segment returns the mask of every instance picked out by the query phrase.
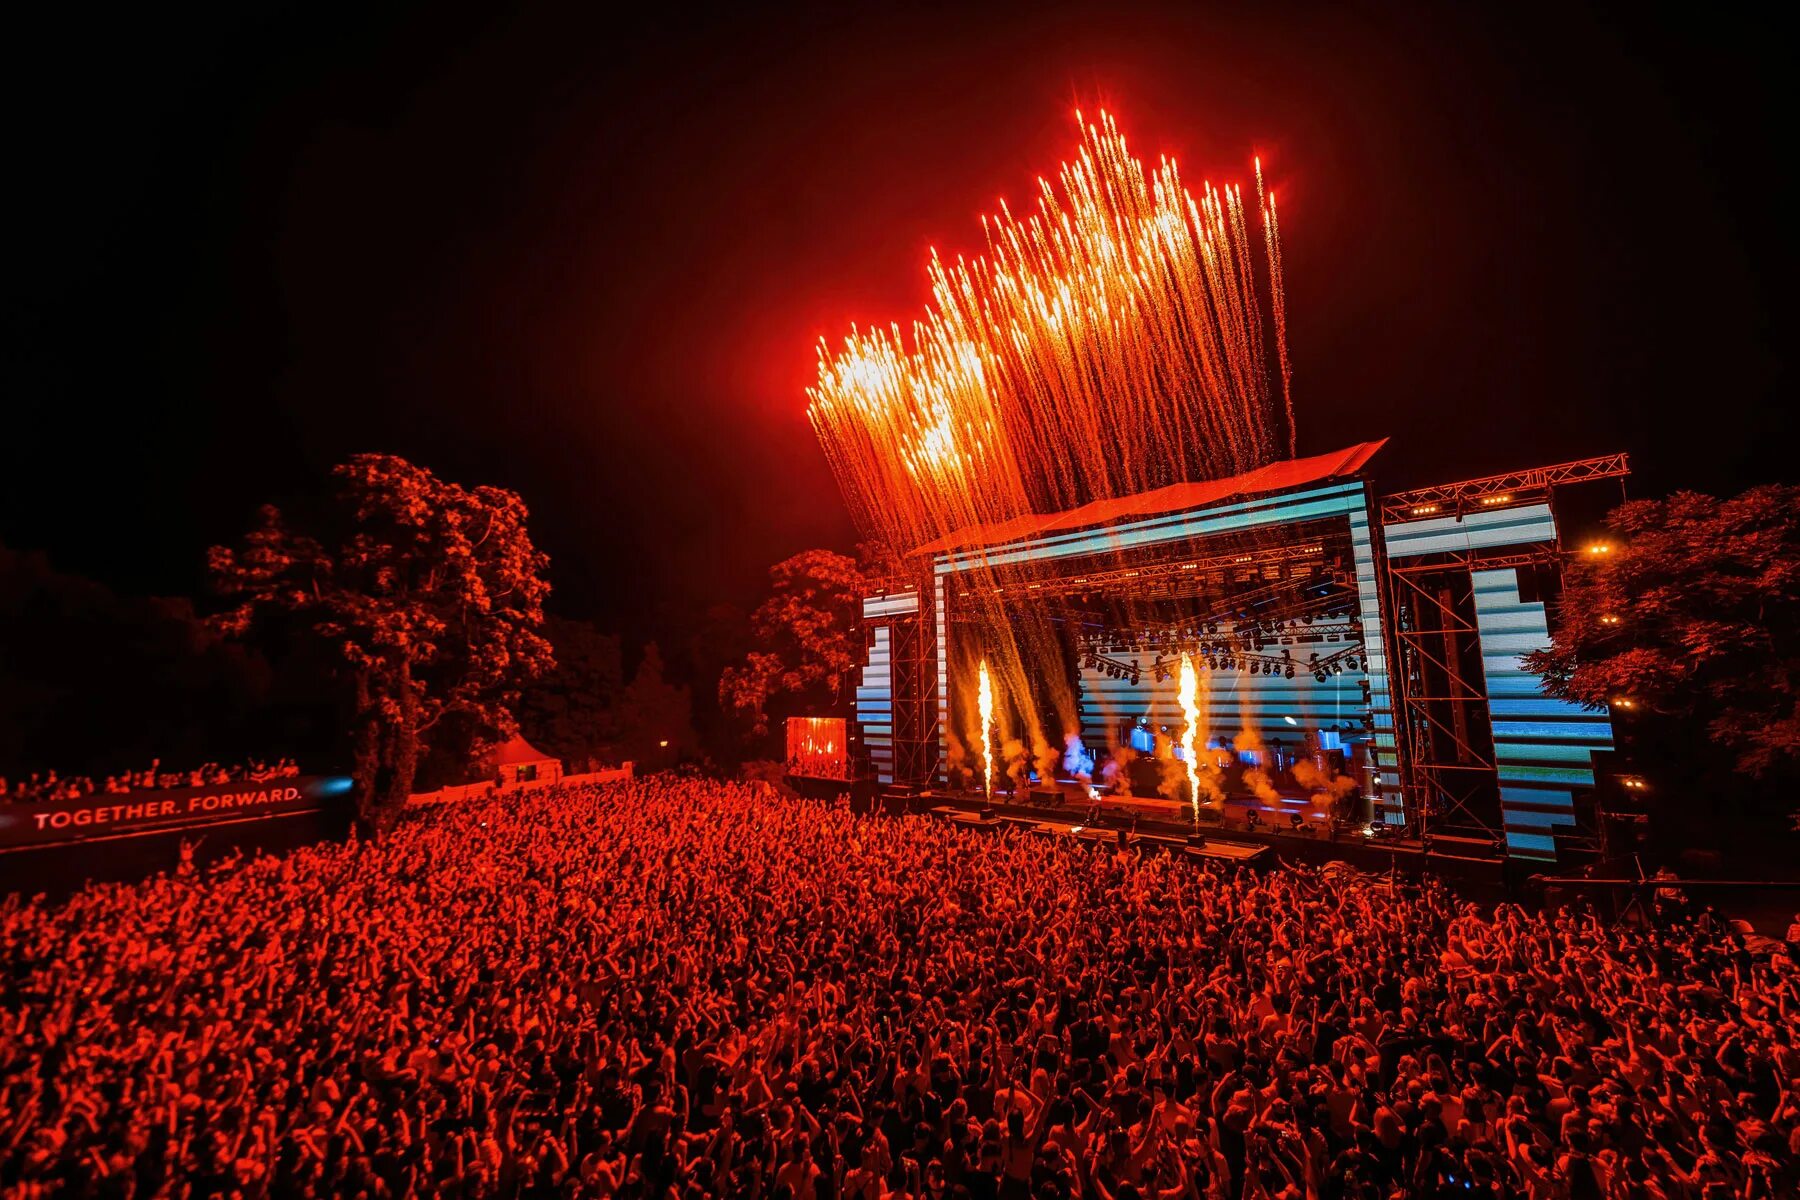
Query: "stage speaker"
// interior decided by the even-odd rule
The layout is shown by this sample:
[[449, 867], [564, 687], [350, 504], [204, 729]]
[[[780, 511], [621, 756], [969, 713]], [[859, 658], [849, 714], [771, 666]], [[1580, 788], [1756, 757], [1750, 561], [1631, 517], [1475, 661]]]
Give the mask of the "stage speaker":
[[984, 805], [979, 812], [980, 819], [984, 821], [994, 820], [997, 816], [996, 810], [991, 805]]
[[849, 804], [852, 812], [859, 815], [867, 815], [875, 811], [878, 785], [873, 779], [858, 779], [851, 782], [849, 792]]
[[1126, 765], [1132, 792], [1135, 796], [1150, 797], [1158, 796], [1162, 781], [1162, 764], [1154, 758], [1138, 758]]

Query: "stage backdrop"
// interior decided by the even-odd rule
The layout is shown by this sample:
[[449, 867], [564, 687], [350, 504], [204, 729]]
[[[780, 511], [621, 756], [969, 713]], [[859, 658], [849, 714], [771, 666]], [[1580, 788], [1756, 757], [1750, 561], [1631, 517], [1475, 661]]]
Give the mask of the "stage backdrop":
[[353, 782], [346, 776], [314, 776], [185, 788], [94, 795], [71, 801], [36, 803], [0, 804], [0, 849], [23, 848], [149, 832], [162, 832], [244, 819], [279, 816], [318, 811], [349, 793]]

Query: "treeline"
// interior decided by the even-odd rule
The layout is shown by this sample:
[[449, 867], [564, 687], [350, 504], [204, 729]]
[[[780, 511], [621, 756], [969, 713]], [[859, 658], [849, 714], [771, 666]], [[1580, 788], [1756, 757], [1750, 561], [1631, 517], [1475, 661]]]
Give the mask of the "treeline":
[[[155, 758], [172, 767], [293, 757], [310, 770], [345, 770], [351, 754], [339, 692], [326, 662], [303, 647], [285, 654], [265, 641], [228, 638], [206, 620], [192, 598], [126, 597], [91, 579], [57, 570], [43, 554], [0, 547], [0, 776], [18, 780], [38, 771], [101, 776], [145, 767]], [[654, 641], [628, 655], [622, 638], [585, 621], [548, 614], [540, 631], [552, 646], [556, 666], [523, 689], [514, 715], [526, 739], [576, 769], [629, 759], [648, 766], [666, 765], [708, 752], [696, 730], [692, 686], [669, 679], [670, 667]], [[420, 772], [420, 787], [460, 782], [481, 766], [465, 759], [468, 739], [452, 727], [431, 742]]]

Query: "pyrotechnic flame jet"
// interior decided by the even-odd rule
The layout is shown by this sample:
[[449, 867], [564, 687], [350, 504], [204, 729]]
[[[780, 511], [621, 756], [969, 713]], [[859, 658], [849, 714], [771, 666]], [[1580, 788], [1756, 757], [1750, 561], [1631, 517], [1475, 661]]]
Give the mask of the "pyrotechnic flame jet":
[[993, 788], [993, 764], [995, 739], [994, 734], [993, 695], [987, 662], [984, 658], [979, 665], [979, 686], [978, 701], [983, 741], [984, 785], [985, 796], [991, 803]]
[[1180, 660], [1179, 687], [1179, 700], [1185, 720], [1182, 736], [1182, 744], [1196, 824], [1198, 828], [1201, 801], [1196, 750], [1196, 740], [1200, 714], [1197, 701], [1198, 683], [1196, 672], [1189, 654], [1183, 651]]

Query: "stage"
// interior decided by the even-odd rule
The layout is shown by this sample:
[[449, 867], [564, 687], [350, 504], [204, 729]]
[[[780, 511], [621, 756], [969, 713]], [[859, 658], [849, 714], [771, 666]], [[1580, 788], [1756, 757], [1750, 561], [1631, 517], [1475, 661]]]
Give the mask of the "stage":
[[[1146, 851], [1178, 852], [1224, 865], [1267, 867], [1301, 862], [1316, 866], [1336, 861], [1372, 874], [1393, 871], [1410, 878], [1428, 874], [1453, 884], [1470, 897], [1500, 898], [1524, 876], [1497, 848], [1437, 834], [1425, 840], [1394, 835], [1374, 837], [1321, 823], [1302, 832], [1270, 822], [1250, 823], [1242, 814], [1251, 804], [1231, 805], [1222, 820], [1195, 825], [1184, 819], [1173, 819], [1165, 801], [1155, 804], [1120, 800], [1103, 803], [1097, 820], [1089, 821], [1088, 812], [1012, 802], [999, 795], [990, 805], [981, 794], [929, 791], [884, 793], [873, 807], [876, 812], [925, 814], [976, 830], [1022, 829], [1042, 835], [1071, 837]], [[1205, 840], [1204, 850], [1190, 845], [1196, 832]]]
[[988, 801], [981, 793], [878, 785], [872, 780], [789, 775], [785, 782], [799, 794], [824, 801], [844, 796], [857, 812], [876, 818], [930, 817], [979, 833], [1022, 832], [1036, 836], [1069, 838], [1142, 851], [1180, 854], [1189, 860], [1260, 869], [1299, 863], [1320, 866], [1335, 861], [1368, 873], [1394, 872], [1409, 879], [1429, 875], [1451, 883], [1471, 898], [1500, 899], [1514, 894], [1529, 870], [1492, 844], [1443, 834], [1411, 839], [1397, 830], [1365, 832], [1366, 828], [1310, 818], [1297, 827], [1286, 818], [1286, 808], [1260, 804], [1252, 797], [1229, 797], [1221, 809], [1204, 809], [1197, 827], [1186, 805], [1160, 798], [1108, 797], [1076, 804], [1031, 802], [1001, 794]]
[[1331, 454], [1274, 463], [1237, 477], [1189, 483], [951, 533], [914, 551], [905, 577], [862, 602], [867, 649], [847, 734], [849, 774], [959, 797], [1006, 793], [1017, 808], [1065, 821], [1085, 814], [1096, 791], [1108, 819], [1173, 830], [1194, 826], [1192, 799], [1202, 801], [1200, 826], [1304, 855], [1325, 851], [1394, 860], [1411, 853], [1478, 865], [1497, 855], [1542, 867], [1585, 833], [1612, 732], [1607, 716], [1546, 696], [1522, 656], [1545, 645], [1566, 537], [1586, 538], [1592, 525], [1569, 488], [1626, 474], [1622, 454], [1378, 497], [1364, 471], [1384, 443], [1374, 440]]

